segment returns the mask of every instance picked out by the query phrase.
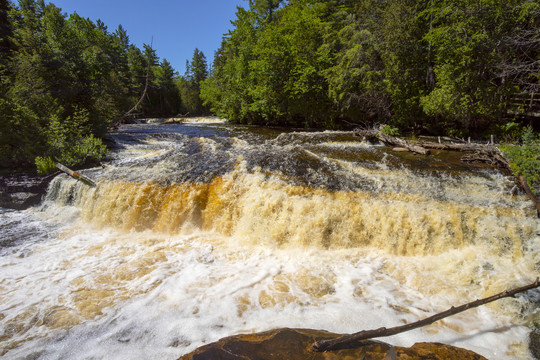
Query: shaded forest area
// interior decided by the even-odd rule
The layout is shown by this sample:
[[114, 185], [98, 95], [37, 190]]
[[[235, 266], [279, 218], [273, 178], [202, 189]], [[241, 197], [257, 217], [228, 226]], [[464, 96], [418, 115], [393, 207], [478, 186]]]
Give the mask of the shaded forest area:
[[200, 114], [206, 111], [199, 98], [198, 83], [208, 75], [205, 55], [197, 50], [185, 76], [179, 76], [166, 59], [160, 60], [152, 46], [145, 44], [142, 50], [130, 43], [128, 35], [121, 25], [113, 32], [99, 19], [96, 23], [75, 13], [68, 16], [52, 3], [47, 4], [42, 0], [20, 0], [17, 5], [7, 0], [0, 1], [0, 169], [21, 169], [34, 167], [34, 163], [44, 172], [54, 168], [54, 160], [69, 166], [79, 167], [95, 163], [105, 155], [106, 150], [100, 138], [116, 123], [124, 120], [124, 114], [138, 102], [145, 87], [147, 75], [150, 83], [145, 97], [132, 116], [147, 117], [174, 116], [180, 113]]
[[231, 31], [224, 38], [214, 60], [213, 75], [202, 84], [202, 97], [212, 111], [237, 123], [271, 125], [336, 128], [349, 124], [369, 126], [375, 123], [386, 123], [401, 132], [458, 136], [507, 135], [532, 121], [521, 116], [528, 111], [531, 103], [537, 104], [540, 46], [540, 6], [537, 0], [423, 0], [251, 0], [249, 10], [239, 9]]

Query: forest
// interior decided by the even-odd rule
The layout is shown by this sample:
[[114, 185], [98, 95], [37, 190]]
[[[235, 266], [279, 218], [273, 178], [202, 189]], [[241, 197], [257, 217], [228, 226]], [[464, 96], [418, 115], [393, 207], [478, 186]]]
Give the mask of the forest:
[[492, 132], [514, 119], [508, 114], [515, 110], [516, 99], [538, 93], [540, 34], [540, 6], [537, 1], [525, 0], [494, 1], [490, 0], [428, 0], [424, 1], [408, 0], [383, 1], [379, 0], [263, 0], [250, 2], [249, 10], [239, 9], [231, 31], [225, 38], [214, 60], [213, 76], [202, 84], [202, 97], [214, 112], [237, 123], [335, 128], [348, 123], [358, 124], [385, 123], [407, 132], [442, 134], [465, 136]]
[[199, 83], [209, 74], [205, 55], [197, 49], [185, 75], [180, 77], [166, 59], [160, 59], [150, 44], [144, 44], [143, 50], [130, 43], [128, 34], [121, 25], [111, 32], [102, 21], [94, 22], [75, 13], [67, 15], [52, 3], [41, 0], [20, 0], [17, 5], [7, 0], [0, 0], [0, 168], [12, 170], [36, 167], [45, 172], [54, 167], [54, 161], [77, 167], [94, 164], [105, 155], [106, 149], [101, 139], [110, 128], [127, 119], [125, 115], [136, 104], [143, 93], [148, 79], [148, 85], [143, 101], [130, 115], [134, 117], [151, 117], [174, 116], [180, 113], [200, 114], [206, 112], [199, 98]]
[[[110, 128], [126, 120], [126, 114], [131, 108], [133, 117], [165, 117], [180, 114], [215, 114], [240, 124], [334, 129], [385, 124], [392, 132], [414, 136], [422, 134], [483, 137], [493, 133], [501, 139], [512, 140], [518, 139], [527, 126], [538, 126], [527, 113], [540, 113], [538, 93], [540, 46], [540, 4], [534, 0], [495, 1], [491, 0], [250, 0], [245, 8], [240, 7], [209, 67], [204, 54], [196, 49], [184, 75], [179, 76], [166, 59], [160, 59], [150, 43], [140, 49], [130, 43], [128, 33], [120, 26], [111, 32], [102, 21], [94, 22], [75, 13], [68, 16], [53, 4], [38, 0], [19, 0], [17, 5], [8, 0], [0, 0], [0, 168], [10, 168], [34, 166], [45, 170], [59, 160], [69, 166], [80, 166], [98, 161], [107, 151], [100, 139]], [[138, 107], [132, 109], [144, 92], [145, 97]]]

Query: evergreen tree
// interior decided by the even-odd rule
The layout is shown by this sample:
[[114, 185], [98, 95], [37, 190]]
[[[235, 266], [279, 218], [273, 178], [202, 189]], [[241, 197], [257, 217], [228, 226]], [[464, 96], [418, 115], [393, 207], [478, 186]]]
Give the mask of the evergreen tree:
[[208, 78], [208, 67], [206, 58], [203, 52], [196, 48], [193, 55], [191, 62], [186, 62], [186, 72], [183, 78], [182, 78], [177, 81], [177, 85], [181, 96], [184, 111], [192, 115], [200, 115], [208, 113], [208, 109], [203, 105], [203, 101], [201, 99], [201, 83]]
[[[257, 21], [257, 14], [239, 7], [236, 14], [237, 19], [232, 22], [234, 29], [225, 36], [219, 49], [216, 53], [213, 69], [213, 76], [202, 83], [201, 96], [206, 106], [210, 106], [213, 112], [234, 122], [250, 124], [260, 122], [260, 118], [254, 113], [250, 107], [252, 100], [250, 93], [252, 72], [249, 65], [255, 58], [253, 50], [257, 42], [258, 30], [256, 25]], [[185, 103], [184, 96], [181, 97]]]
[[9, 57], [14, 49], [14, 45], [10, 38], [12, 37], [13, 33], [13, 28], [9, 17], [9, 13], [11, 9], [10, 1], [6, 0], [0, 0], [0, 67], [5, 66]]
[[145, 84], [147, 64], [145, 57], [151, 60], [153, 76], [157, 78], [155, 88], [158, 106], [154, 110], [158, 115], [173, 113], [178, 106], [178, 95], [173, 83], [174, 71], [166, 61], [160, 64], [156, 52], [146, 45], [144, 54], [129, 42], [129, 37], [121, 26], [113, 33], [109, 33], [105, 24], [100, 21], [96, 23], [75, 13], [67, 18], [58, 7], [42, 0], [21, 0], [16, 8], [8, 1], [0, 0], [0, 115], [0, 164], [7, 167], [28, 166], [36, 161], [44, 171], [56, 159], [70, 166], [80, 166], [99, 159], [105, 150], [97, 138], [105, 134], [112, 122], [136, 103]]
[[251, 0], [248, 9], [238, 8], [233, 28], [224, 38], [214, 60], [212, 77], [202, 83], [201, 96], [213, 112], [240, 123], [281, 124], [313, 126], [334, 126], [342, 121], [364, 124], [386, 122], [406, 131], [427, 131], [457, 135], [482, 132], [507, 120], [512, 99], [521, 94], [535, 94], [538, 90], [538, 49], [540, 6], [533, 0], [515, 0], [504, 2], [462, 0], [458, 1], [434, 0], [421, 2], [409, 0], [384, 1], [374, 0], [297, 0], [293, 1]]

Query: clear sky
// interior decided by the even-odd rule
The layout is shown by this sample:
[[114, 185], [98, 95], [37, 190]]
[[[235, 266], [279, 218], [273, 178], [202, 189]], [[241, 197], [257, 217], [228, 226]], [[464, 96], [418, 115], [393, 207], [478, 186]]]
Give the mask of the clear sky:
[[70, 14], [76, 12], [83, 17], [89, 18], [94, 21], [101, 19], [112, 33], [120, 24], [125, 28], [130, 38], [130, 42], [142, 49], [142, 43], [150, 44], [153, 36], [153, 47], [161, 59], [166, 58], [180, 74], [184, 74], [186, 60], [191, 60], [195, 47], [203, 51], [209, 64], [213, 61], [214, 53], [220, 45], [223, 34], [227, 33], [232, 27], [230, 21], [234, 20], [237, 6], [248, 7], [248, 2], [244, 0], [95, 0], [49, 0], [54, 4], [62, 9], [64, 13]]

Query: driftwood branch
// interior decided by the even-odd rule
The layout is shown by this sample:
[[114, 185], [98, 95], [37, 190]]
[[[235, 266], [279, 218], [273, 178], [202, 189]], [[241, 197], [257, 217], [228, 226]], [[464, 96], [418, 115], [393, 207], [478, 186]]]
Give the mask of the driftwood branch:
[[353, 334], [332, 339], [319, 341], [313, 344], [313, 350], [319, 352], [347, 348], [352, 348], [358, 341], [381, 337], [390, 336], [428, 325], [442, 319], [459, 313], [494, 301], [502, 298], [515, 296], [516, 294], [540, 287], [540, 279], [538, 279], [531, 284], [508, 291], [502, 292], [493, 296], [478, 300], [456, 307], [452, 307], [445, 311], [416, 322], [391, 328], [387, 328], [383, 327], [378, 329], [363, 331]]
[[94, 181], [87, 177], [74, 171], [59, 163], [55, 163], [56, 168], [57, 168], [65, 173], [78, 180], [79, 180], [87, 185], [94, 187], [96, 187], [96, 183]]

